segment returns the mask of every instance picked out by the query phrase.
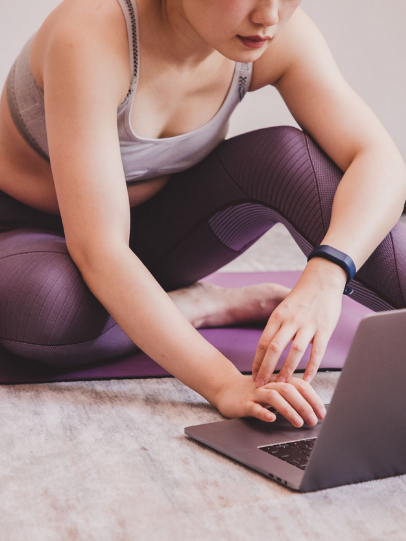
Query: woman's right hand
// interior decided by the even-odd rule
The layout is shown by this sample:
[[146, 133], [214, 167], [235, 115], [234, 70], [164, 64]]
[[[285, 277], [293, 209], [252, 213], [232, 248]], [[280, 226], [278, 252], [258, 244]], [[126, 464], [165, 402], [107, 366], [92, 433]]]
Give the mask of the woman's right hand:
[[312, 426], [317, 424], [317, 418], [321, 420], [325, 417], [326, 410], [322, 401], [310, 384], [297, 377], [292, 377], [285, 383], [274, 382], [278, 374], [272, 375], [270, 382], [258, 388], [250, 376], [240, 374], [230, 382], [222, 386], [216, 397], [216, 406], [219, 412], [227, 418], [254, 417], [264, 421], [272, 422], [276, 420], [276, 415], [267, 409], [271, 405], [294, 426], [299, 427], [303, 425], [303, 421]]

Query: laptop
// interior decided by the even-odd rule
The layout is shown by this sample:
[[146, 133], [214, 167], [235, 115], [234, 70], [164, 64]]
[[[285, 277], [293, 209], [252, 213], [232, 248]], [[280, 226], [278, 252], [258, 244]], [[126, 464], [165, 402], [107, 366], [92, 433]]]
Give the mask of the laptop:
[[296, 491], [307, 492], [399, 475], [406, 474], [406, 308], [368, 314], [360, 321], [330, 403], [326, 405], [327, 413], [323, 421], [312, 427], [308, 425], [296, 428], [276, 411], [277, 420], [271, 423], [252, 417], [232, 419], [186, 427], [184, 431], [186, 435], [259, 472], [270, 479]]

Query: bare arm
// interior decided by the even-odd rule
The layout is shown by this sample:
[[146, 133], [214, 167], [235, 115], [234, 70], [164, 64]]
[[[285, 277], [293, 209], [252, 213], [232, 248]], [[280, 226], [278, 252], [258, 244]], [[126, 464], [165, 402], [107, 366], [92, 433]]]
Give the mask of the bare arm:
[[89, 288], [128, 336], [147, 354], [178, 379], [207, 399], [212, 405], [216, 406], [216, 395], [222, 384], [241, 374], [230, 361], [200, 335], [184, 316], [137, 256], [128, 248], [121, 246], [116, 250], [100, 253], [93, 259], [92, 263], [80, 267], [81, 273]]
[[177, 378], [200, 394], [225, 415], [231, 417], [251, 415], [265, 419], [267, 412], [258, 402], [278, 406], [279, 411], [292, 419], [298, 409], [306, 416], [313, 411], [309, 401], [321, 408], [321, 400], [307, 384], [297, 389], [294, 385], [269, 384], [281, 390], [268, 396], [264, 389], [257, 391], [250, 377], [242, 375], [227, 358], [203, 338], [184, 316], [129, 246], [130, 224], [129, 204], [117, 133], [117, 105], [124, 99], [130, 76], [122, 66], [122, 50], [114, 50], [115, 39], [109, 40], [107, 27], [111, 27], [111, 18], [100, 20], [91, 17], [92, 24], [87, 28], [82, 28], [82, 22], [65, 26], [58, 31], [48, 52], [44, 80], [48, 138], [52, 170], [68, 249], [86, 284], [131, 340], [152, 358]]
[[[269, 82], [277, 88], [297, 123], [320, 147], [344, 173], [334, 195], [330, 224], [319, 244], [330, 245], [351, 256], [358, 271], [399, 220], [406, 196], [406, 166], [394, 142], [375, 114], [350, 86], [341, 73], [321, 32], [307, 14], [298, 8], [275, 43], [278, 53], [284, 60], [282, 73], [275, 83], [273, 76], [272, 57], [261, 56], [261, 67], [268, 76]], [[342, 295], [347, 279], [347, 273], [334, 263], [317, 257], [308, 262], [299, 280], [290, 293], [271, 315], [258, 346], [253, 366], [253, 374], [257, 374], [258, 385], [268, 381], [285, 349], [292, 340], [291, 347], [276, 381], [288, 380], [300, 362], [309, 343], [313, 343], [311, 355], [304, 377], [310, 382], [320, 365], [341, 312]]]
[[58, 32], [49, 48], [44, 74], [47, 129], [52, 170], [69, 253], [80, 271], [87, 286], [134, 343], [181, 381], [198, 392], [214, 405], [217, 391], [222, 382], [240, 373], [231, 362], [201, 336], [187, 320], [129, 246], [130, 224], [129, 200], [121, 159], [117, 130], [117, 106], [125, 97], [130, 75], [121, 71], [119, 46], [116, 51], [112, 45], [117, 41], [108, 39], [102, 13], [100, 21], [96, 20], [90, 33], [83, 21], [72, 30], [69, 20]]
[[[406, 165], [397, 146], [376, 115], [344, 79], [321, 32], [310, 18], [302, 9], [298, 9], [285, 30], [281, 45], [290, 44], [286, 49], [287, 65], [284, 72], [275, 85], [300, 127], [314, 139], [344, 174], [337, 188], [333, 203], [331, 221], [328, 231], [319, 244], [329, 244], [351, 256], [358, 270], [396, 224], [402, 213], [406, 196]], [[310, 260], [304, 272], [314, 272], [320, 267], [319, 280], [328, 279], [329, 271], [340, 276], [340, 286], [345, 285], [346, 273], [339, 267], [325, 259], [315, 258]]]

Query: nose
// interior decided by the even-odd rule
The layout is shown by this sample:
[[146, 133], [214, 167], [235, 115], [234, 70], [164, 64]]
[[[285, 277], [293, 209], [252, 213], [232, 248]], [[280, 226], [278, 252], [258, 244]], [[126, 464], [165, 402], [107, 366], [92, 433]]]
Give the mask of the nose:
[[279, 21], [279, 0], [259, 0], [252, 14], [251, 19], [254, 23], [263, 25], [265, 27], [270, 27], [277, 24]]

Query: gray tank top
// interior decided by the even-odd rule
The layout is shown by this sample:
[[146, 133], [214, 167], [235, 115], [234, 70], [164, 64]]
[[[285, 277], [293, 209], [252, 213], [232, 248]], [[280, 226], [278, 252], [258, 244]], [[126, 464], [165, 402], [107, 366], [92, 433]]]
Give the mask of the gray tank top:
[[[135, 134], [130, 124], [130, 113], [137, 87], [140, 61], [138, 54], [138, 14], [135, 0], [118, 0], [126, 20], [132, 77], [129, 90], [125, 99], [117, 108], [117, 123], [122, 161], [127, 183], [144, 181], [165, 174], [179, 172], [193, 166], [204, 158], [226, 137], [231, 113], [243, 98], [250, 85], [252, 74], [252, 63], [244, 63], [236, 62], [233, 78], [229, 91], [221, 107], [212, 119], [198, 129], [177, 136], [156, 139], [140, 137]], [[31, 69], [29, 59], [31, 45], [36, 31], [25, 44], [11, 67], [7, 82], [7, 96], [9, 108], [13, 119], [21, 134], [34, 150], [46, 161], [50, 163], [45, 121], [44, 92], [35, 81]]]

